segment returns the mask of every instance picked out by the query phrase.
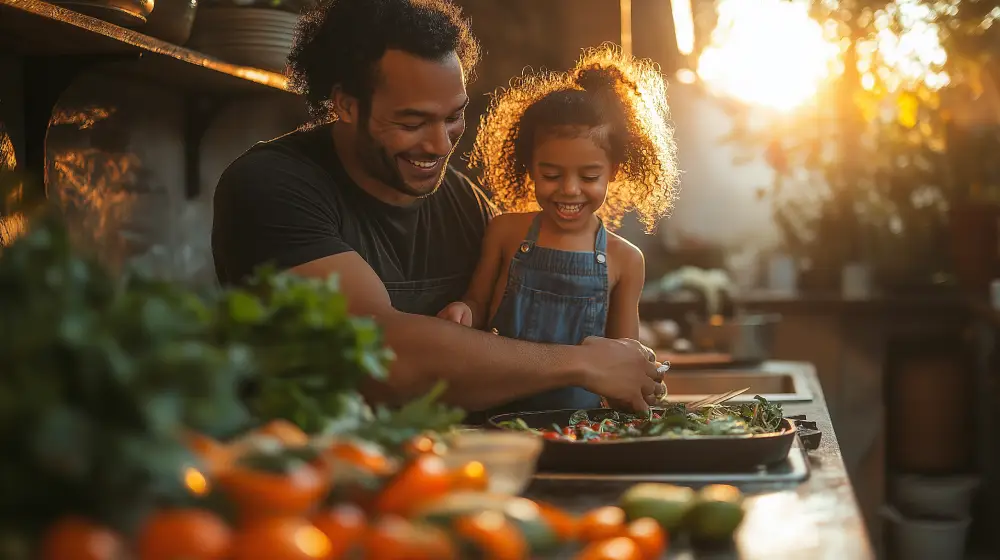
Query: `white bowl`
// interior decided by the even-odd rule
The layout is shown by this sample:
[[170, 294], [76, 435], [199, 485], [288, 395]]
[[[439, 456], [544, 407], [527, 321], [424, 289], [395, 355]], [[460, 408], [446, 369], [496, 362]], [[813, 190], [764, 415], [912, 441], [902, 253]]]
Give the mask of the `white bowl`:
[[965, 552], [968, 532], [972, 519], [968, 516], [955, 519], [927, 520], [906, 518], [896, 509], [887, 505], [882, 511], [882, 516], [890, 521], [890, 529], [893, 541], [898, 557], [907, 560], [963, 560]]
[[980, 485], [980, 480], [977, 476], [962, 475], [931, 477], [908, 475], [898, 475], [891, 480], [894, 497], [893, 503], [902, 514], [915, 517], [962, 518], [969, 515], [973, 498]]
[[535, 471], [537, 461], [543, 446], [542, 439], [531, 434], [497, 431], [471, 430], [456, 432], [447, 438], [448, 450], [444, 457], [450, 469], [456, 468], [470, 461], [478, 461], [486, 467], [489, 478], [488, 492], [507, 495], [519, 495], [527, 488]]

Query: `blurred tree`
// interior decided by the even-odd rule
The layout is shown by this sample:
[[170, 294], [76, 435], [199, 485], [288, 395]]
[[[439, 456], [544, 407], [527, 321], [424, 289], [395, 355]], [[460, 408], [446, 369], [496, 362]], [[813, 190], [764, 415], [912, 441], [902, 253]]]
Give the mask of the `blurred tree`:
[[1000, 112], [995, 89], [1000, 26], [1000, 0], [810, 0], [812, 17], [822, 25], [827, 39], [838, 46], [837, 66], [820, 87], [813, 101], [793, 111], [761, 118], [757, 107], [728, 103], [735, 125], [727, 140], [745, 147], [750, 155], [763, 154], [775, 171], [775, 184], [760, 193], [773, 199], [775, 220], [784, 235], [785, 249], [808, 264], [817, 288], [833, 289], [846, 262], [872, 263], [884, 287], [897, 286], [904, 281], [927, 283], [938, 273], [949, 270], [948, 210], [974, 198], [988, 196], [999, 187], [995, 154]]

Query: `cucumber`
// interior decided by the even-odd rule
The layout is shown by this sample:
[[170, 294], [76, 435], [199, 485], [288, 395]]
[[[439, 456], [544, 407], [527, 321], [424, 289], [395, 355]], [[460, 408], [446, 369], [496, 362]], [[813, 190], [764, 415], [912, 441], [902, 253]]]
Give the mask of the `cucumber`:
[[627, 518], [631, 521], [646, 517], [654, 519], [668, 532], [672, 532], [682, 527], [684, 521], [695, 501], [695, 492], [690, 488], [668, 484], [654, 483], [641, 483], [632, 487], [623, 494], [619, 501], [620, 507], [625, 511]]

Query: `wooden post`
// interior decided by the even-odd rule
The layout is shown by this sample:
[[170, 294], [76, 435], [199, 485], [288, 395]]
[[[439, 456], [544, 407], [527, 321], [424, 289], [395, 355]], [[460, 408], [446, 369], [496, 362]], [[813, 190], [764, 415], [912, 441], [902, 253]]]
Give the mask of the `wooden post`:
[[624, 54], [629, 56], [632, 55], [632, 17], [631, 0], [619, 0], [620, 6], [621, 46]]

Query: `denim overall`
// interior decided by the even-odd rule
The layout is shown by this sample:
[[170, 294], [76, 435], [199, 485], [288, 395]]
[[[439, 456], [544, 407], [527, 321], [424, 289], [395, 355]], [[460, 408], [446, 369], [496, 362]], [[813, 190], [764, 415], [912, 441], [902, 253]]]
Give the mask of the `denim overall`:
[[[593, 252], [566, 251], [537, 246], [541, 214], [534, 218], [526, 238], [511, 261], [504, 295], [491, 324], [494, 333], [507, 337], [533, 342], [577, 345], [589, 336], [605, 336], [608, 302], [607, 236], [603, 221], [599, 223]], [[579, 387], [564, 387], [517, 400], [489, 411], [487, 415], [540, 410], [600, 408], [600, 396]]]

